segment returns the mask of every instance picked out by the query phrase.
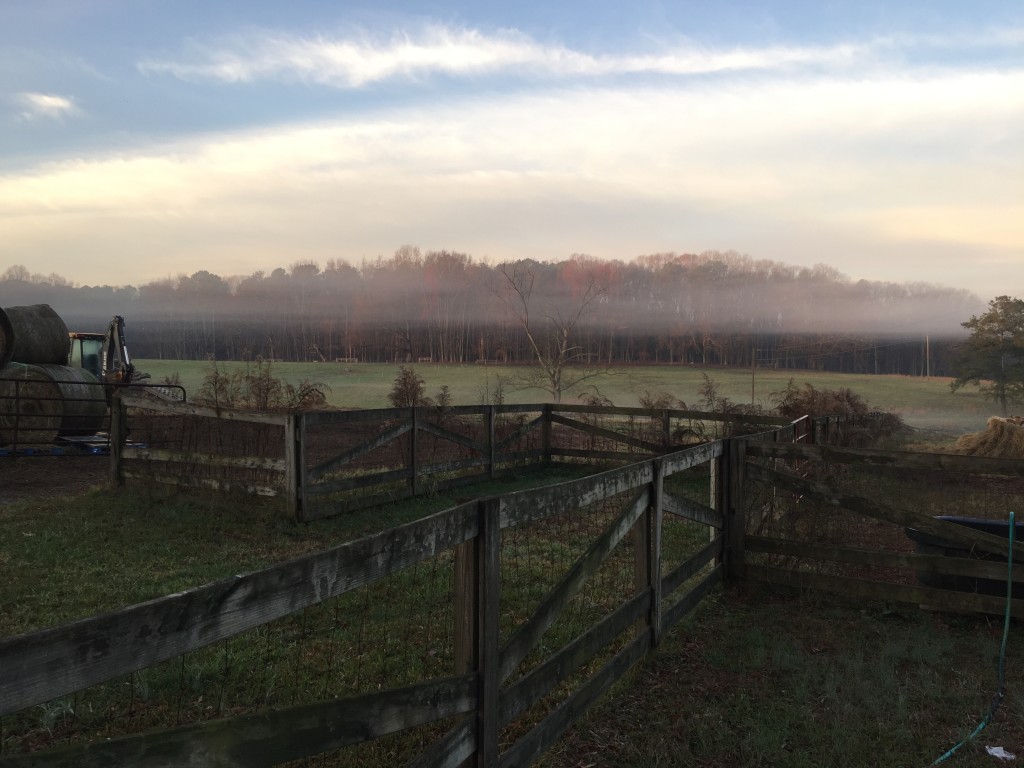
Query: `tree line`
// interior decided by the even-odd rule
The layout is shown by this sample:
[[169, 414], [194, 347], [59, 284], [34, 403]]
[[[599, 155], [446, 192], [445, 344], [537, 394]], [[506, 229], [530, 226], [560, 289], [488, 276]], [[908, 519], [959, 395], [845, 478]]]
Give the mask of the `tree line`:
[[0, 306], [50, 302], [73, 330], [102, 330], [113, 313], [126, 316], [131, 353], [141, 358], [466, 363], [482, 361], [535, 364], [544, 348], [559, 344], [568, 365], [676, 364], [771, 367], [865, 373], [951, 375], [950, 362], [963, 318], [977, 311], [982, 302], [965, 290], [926, 284], [852, 280], [827, 266], [801, 267], [725, 252], [649, 254], [629, 262], [599, 260], [580, 254], [552, 264], [526, 259], [491, 266], [462, 253], [403, 247], [391, 256], [362, 261], [358, 266], [336, 259], [323, 266], [306, 260], [266, 273], [226, 277], [204, 270], [135, 286], [78, 286], [56, 275], [39, 276], [18, 265], [0, 275]]

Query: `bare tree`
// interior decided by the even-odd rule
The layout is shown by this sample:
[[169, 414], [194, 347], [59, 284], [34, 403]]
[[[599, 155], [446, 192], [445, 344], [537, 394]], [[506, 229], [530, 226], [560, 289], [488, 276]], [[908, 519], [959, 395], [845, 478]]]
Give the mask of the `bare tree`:
[[583, 382], [603, 373], [604, 369], [595, 365], [596, 355], [588, 352], [574, 340], [574, 336], [583, 319], [597, 310], [600, 302], [607, 292], [607, 286], [593, 270], [586, 271], [565, 294], [554, 293], [537, 272], [540, 266], [534, 261], [521, 261], [503, 265], [496, 270], [498, 276], [497, 295], [510, 315], [524, 332], [528, 347], [535, 364], [523, 377], [524, 386], [545, 390], [557, 404], [564, 394], [573, 391]]

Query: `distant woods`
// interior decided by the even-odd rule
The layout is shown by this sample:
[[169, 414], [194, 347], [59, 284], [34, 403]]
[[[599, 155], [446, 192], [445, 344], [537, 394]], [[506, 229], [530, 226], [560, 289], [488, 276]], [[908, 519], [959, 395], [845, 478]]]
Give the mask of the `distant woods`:
[[[0, 275], [0, 306], [51, 303], [73, 330], [102, 330], [113, 313], [126, 316], [130, 350], [135, 357], [175, 359], [408, 362], [537, 364], [536, 346], [555, 343], [570, 323], [572, 356], [596, 365], [679, 364], [821, 369], [847, 372], [949, 375], [952, 338], [963, 335], [961, 320], [979, 309], [980, 301], [967, 291], [921, 283], [902, 284], [851, 280], [825, 265], [805, 268], [723, 252], [645, 255], [630, 262], [597, 260], [580, 254], [555, 264], [527, 260], [488, 266], [465, 254], [404, 246], [391, 257], [364, 261], [358, 266], [332, 259], [324, 267], [308, 261], [243, 277], [224, 277], [205, 270], [138, 286], [77, 286], [57, 275], [39, 276], [18, 265]], [[508, 273], [531, 275], [531, 306], [508, 302]], [[522, 317], [530, 311], [529, 329]]]

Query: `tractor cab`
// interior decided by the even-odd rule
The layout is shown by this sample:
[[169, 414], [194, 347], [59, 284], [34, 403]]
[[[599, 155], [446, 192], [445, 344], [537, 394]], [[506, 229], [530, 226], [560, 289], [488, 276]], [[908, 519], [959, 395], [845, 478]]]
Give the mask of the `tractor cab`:
[[102, 361], [102, 351], [105, 335], [100, 333], [73, 332], [69, 333], [71, 345], [68, 365], [86, 370], [99, 380], [103, 380]]
[[148, 377], [148, 374], [138, 374], [135, 370], [128, 353], [124, 340], [124, 322], [122, 316], [115, 316], [110, 323], [106, 334], [85, 332], [73, 332], [69, 333], [71, 344], [68, 365], [83, 368], [91, 373], [103, 384], [129, 384]]

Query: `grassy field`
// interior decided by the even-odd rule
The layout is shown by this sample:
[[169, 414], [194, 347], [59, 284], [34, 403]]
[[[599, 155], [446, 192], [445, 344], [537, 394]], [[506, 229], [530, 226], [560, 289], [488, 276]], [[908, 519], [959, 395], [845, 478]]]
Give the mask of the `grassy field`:
[[[927, 766], [973, 731], [986, 713], [995, 690], [1002, 625], [1001, 620], [926, 613], [914, 607], [771, 591], [734, 589], [712, 596], [685, 625], [668, 634], [659, 649], [628, 682], [621, 684], [540, 761], [540, 768], [646, 768], [657, 766], [700, 766], [704, 768], [875, 768], [879, 766]], [[1024, 750], [1024, 699], [1019, 682], [1024, 663], [1024, 633], [1018, 623], [1011, 627], [1007, 656], [1007, 694], [996, 716], [975, 741], [962, 747], [942, 765], [960, 768], [1006, 764], [987, 754], [984, 746], [1000, 746], [1020, 759]]]
[[[721, 394], [738, 403], [750, 403], [752, 377], [754, 402], [769, 409], [773, 404], [772, 394], [783, 389], [791, 378], [799, 385], [808, 382], [821, 389], [849, 388], [864, 398], [874, 409], [899, 413], [913, 427], [959, 434], [982, 429], [988, 416], [996, 414], [995, 406], [972, 389], [950, 392], [950, 379], [936, 377], [882, 376], [757, 369], [752, 376], [750, 369], [701, 369], [684, 366], [635, 366], [619, 368], [596, 378], [590, 383], [617, 406], [636, 406], [645, 393], [668, 393], [698, 410], [702, 402], [699, 393], [705, 372], [720, 385]], [[387, 364], [273, 363], [273, 374], [292, 384], [304, 380], [326, 384], [328, 401], [331, 406], [350, 408], [379, 408], [388, 406], [387, 396], [399, 366]], [[447, 384], [455, 405], [475, 405], [492, 401], [495, 390], [502, 385], [506, 403], [544, 402], [547, 398], [544, 392], [519, 386], [522, 368], [506, 366], [424, 364], [412, 366], [425, 380], [429, 396]], [[192, 361], [138, 360], [139, 369], [149, 372], [157, 383], [176, 373], [189, 393], [198, 392], [209, 363]], [[245, 363], [218, 363], [227, 372]]]

